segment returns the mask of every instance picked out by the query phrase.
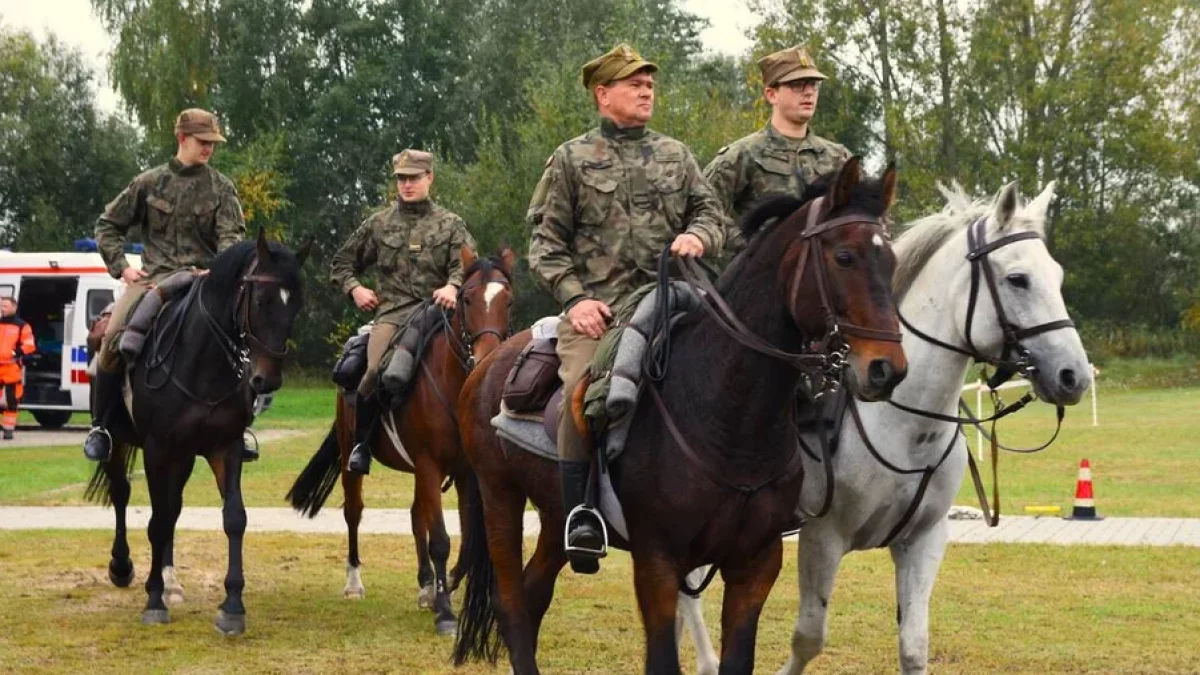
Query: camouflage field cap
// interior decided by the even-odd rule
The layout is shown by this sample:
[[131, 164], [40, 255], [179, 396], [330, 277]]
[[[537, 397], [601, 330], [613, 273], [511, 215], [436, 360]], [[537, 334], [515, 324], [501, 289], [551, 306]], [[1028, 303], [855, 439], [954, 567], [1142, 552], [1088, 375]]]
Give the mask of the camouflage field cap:
[[174, 133], [194, 136], [202, 141], [215, 142], [225, 142], [226, 138], [222, 134], [216, 116], [210, 112], [196, 108], [183, 110], [177, 118], [174, 129]]
[[591, 91], [597, 86], [604, 85], [626, 78], [641, 71], [655, 72], [659, 69], [657, 65], [644, 59], [628, 44], [622, 43], [603, 55], [585, 64], [582, 69], [582, 82], [585, 88]]
[[392, 157], [393, 175], [418, 176], [433, 170], [434, 157], [431, 153], [414, 149], [406, 149]]
[[765, 86], [772, 87], [789, 82], [805, 79], [827, 80], [827, 76], [817, 70], [814, 62], [806, 49], [802, 47], [796, 46], [767, 55], [758, 61]]

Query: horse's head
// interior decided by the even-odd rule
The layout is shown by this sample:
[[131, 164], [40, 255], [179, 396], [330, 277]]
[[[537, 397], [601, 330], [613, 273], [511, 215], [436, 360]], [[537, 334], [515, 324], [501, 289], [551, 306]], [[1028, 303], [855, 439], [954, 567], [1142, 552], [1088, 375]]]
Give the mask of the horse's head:
[[236, 328], [249, 352], [250, 366], [249, 383], [256, 395], [272, 392], [282, 387], [283, 358], [288, 352], [288, 342], [295, 319], [303, 305], [303, 297], [300, 270], [311, 249], [311, 240], [294, 254], [281, 243], [267, 241], [261, 229], [254, 245], [255, 252], [248, 265], [243, 268], [237, 290], [234, 319]]
[[981, 356], [1003, 362], [1014, 362], [1033, 385], [1040, 398], [1064, 406], [1077, 403], [1092, 382], [1091, 368], [1079, 336], [1069, 319], [1061, 291], [1063, 269], [1048, 252], [1044, 239], [1046, 215], [1054, 194], [1053, 181], [1030, 203], [1022, 205], [1015, 181], [1002, 188], [989, 206], [967, 227], [967, 259], [953, 279], [955, 304], [952, 312], [959, 336]]
[[803, 336], [835, 354], [847, 356], [848, 385], [853, 393], [864, 400], [884, 400], [907, 374], [907, 362], [899, 340], [899, 324], [890, 288], [895, 260], [883, 222], [895, 195], [896, 171], [890, 166], [881, 179], [863, 178], [859, 157], [850, 159], [838, 173], [824, 178], [806, 191], [806, 203], [796, 199], [775, 205], [776, 213], [789, 213], [769, 240], [759, 242], [759, 246], [782, 247], [784, 251], [777, 278], [790, 313]]
[[469, 247], [463, 247], [461, 254], [464, 273], [463, 283], [459, 290], [454, 325], [471, 361], [477, 363], [499, 346], [509, 334], [510, 310], [513, 300], [512, 276], [515, 257], [512, 249], [505, 246], [493, 257], [479, 259]]

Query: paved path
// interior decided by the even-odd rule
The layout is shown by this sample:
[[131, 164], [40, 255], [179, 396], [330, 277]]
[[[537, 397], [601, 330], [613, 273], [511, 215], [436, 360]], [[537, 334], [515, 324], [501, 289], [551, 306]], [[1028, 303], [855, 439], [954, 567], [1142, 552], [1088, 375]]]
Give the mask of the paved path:
[[[950, 521], [951, 541], [959, 543], [1043, 543], [1063, 545], [1136, 545], [1163, 546], [1176, 545], [1200, 547], [1200, 519], [1184, 518], [1109, 518], [1099, 521], [1069, 521], [1055, 517], [1004, 516], [998, 528], [988, 528], [981, 519], [955, 519]], [[99, 507], [0, 507], [0, 530], [45, 529], [113, 529], [112, 510]], [[289, 508], [249, 508], [247, 514], [249, 531], [336, 534], [344, 534], [345, 526], [340, 509], [325, 509], [313, 520], [300, 517]], [[363, 534], [411, 534], [411, 521], [408, 509], [366, 509], [360, 529]], [[222, 531], [221, 510], [215, 507], [184, 508], [178, 529]], [[144, 529], [149, 521], [150, 509], [144, 506], [128, 508], [128, 526], [131, 530]], [[525, 534], [529, 536], [539, 531], [536, 512], [525, 512]], [[451, 536], [460, 534], [457, 511], [446, 511], [446, 523]]]

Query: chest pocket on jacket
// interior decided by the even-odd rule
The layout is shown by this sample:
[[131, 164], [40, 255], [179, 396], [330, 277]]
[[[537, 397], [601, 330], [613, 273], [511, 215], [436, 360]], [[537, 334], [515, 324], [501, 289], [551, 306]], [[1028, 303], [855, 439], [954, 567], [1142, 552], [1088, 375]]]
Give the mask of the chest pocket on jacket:
[[147, 211], [146, 215], [150, 231], [156, 233], [163, 233], [167, 231], [174, 214], [175, 208], [171, 202], [156, 195], [149, 195], [146, 197]]
[[682, 229], [682, 222], [687, 206], [687, 167], [683, 153], [676, 150], [656, 150], [654, 154], [655, 163], [651, 173], [651, 181], [659, 196], [660, 203], [667, 221], [671, 224], [673, 229]]
[[404, 232], [384, 232], [380, 237], [380, 245], [377, 257], [377, 263], [382, 273], [388, 275], [406, 273], [409, 267], [408, 258], [408, 239]]
[[580, 185], [577, 196], [576, 215], [579, 224], [595, 227], [603, 225], [607, 220], [612, 207], [619, 181], [611, 170], [612, 163], [607, 162], [594, 166], [586, 166], [580, 169]]
[[190, 210], [193, 221], [195, 235], [198, 240], [215, 253], [216, 244], [215, 217], [219, 204], [215, 201], [205, 200], [193, 205]]
[[791, 160], [788, 152], [768, 149], [753, 157], [757, 170], [750, 183], [752, 201], [758, 201], [767, 196], [783, 194], [798, 196], [800, 188], [791, 167]]

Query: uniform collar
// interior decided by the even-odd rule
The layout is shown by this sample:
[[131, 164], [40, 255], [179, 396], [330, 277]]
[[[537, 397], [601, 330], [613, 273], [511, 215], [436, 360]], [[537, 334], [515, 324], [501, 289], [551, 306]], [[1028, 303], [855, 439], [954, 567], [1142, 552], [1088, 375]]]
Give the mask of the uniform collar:
[[600, 131], [607, 138], [617, 141], [630, 140], [640, 140], [645, 136], [646, 130], [646, 126], [626, 127], [619, 127], [615, 122], [610, 119], [605, 117], [601, 117]]
[[198, 175], [204, 171], [206, 165], [202, 164], [198, 164], [185, 166], [176, 157], [172, 157], [168, 163], [170, 170], [174, 173], [181, 176], [193, 176]]
[[432, 201], [427, 198], [421, 201], [415, 202], [406, 202], [398, 198], [396, 199], [397, 211], [402, 214], [422, 216], [430, 213], [432, 209]]
[[810, 150], [817, 153], [825, 153], [825, 148], [824, 144], [815, 142], [816, 136], [813, 132], [811, 126], [807, 129], [806, 136], [800, 139], [797, 139], [785, 136], [776, 129], [768, 122], [764, 131], [766, 135], [773, 143], [790, 149], [803, 150]]

